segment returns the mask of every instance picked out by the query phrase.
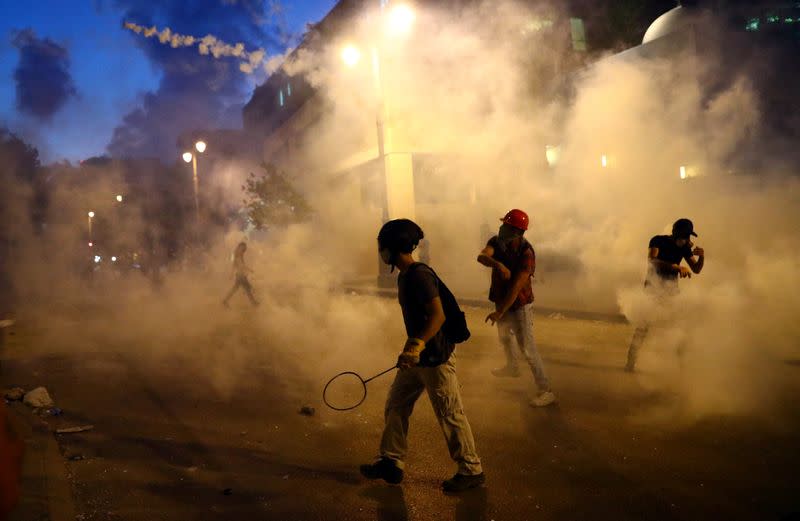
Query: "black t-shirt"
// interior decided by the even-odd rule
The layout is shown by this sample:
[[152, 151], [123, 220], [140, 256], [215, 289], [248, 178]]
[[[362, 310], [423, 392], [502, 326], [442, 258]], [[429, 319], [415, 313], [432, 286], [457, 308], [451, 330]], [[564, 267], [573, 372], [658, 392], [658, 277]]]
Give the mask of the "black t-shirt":
[[[671, 264], [680, 264], [682, 259], [690, 260], [692, 256], [692, 250], [689, 241], [682, 248], [676, 244], [675, 239], [667, 235], [657, 235], [652, 238], [649, 243], [649, 248], [658, 248], [657, 259]], [[668, 267], [657, 266], [651, 263], [648, 272], [646, 284], [667, 281], [678, 281], [678, 273]]]
[[[398, 298], [402, 310], [406, 331], [409, 337], [418, 338], [428, 320], [425, 308], [426, 304], [439, 296], [438, 279], [432, 270], [423, 263], [415, 263], [405, 273], [401, 273], [398, 277]], [[445, 338], [444, 332], [440, 329], [433, 338], [429, 340], [420, 355], [420, 366], [431, 367], [444, 363], [448, 360], [454, 349], [454, 345]]]

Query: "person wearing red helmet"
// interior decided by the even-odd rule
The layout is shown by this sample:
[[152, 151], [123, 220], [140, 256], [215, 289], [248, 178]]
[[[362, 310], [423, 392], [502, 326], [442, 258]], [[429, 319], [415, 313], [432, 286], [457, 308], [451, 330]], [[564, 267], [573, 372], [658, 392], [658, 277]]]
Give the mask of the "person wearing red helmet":
[[497, 325], [499, 338], [506, 356], [506, 366], [492, 371], [495, 376], [502, 377], [506, 376], [517, 377], [519, 372], [513, 346], [515, 341], [522, 352], [533, 374], [539, 393], [530, 402], [532, 406], [540, 407], [552, 404], [556, 399], [544, 370], [543, 362], [536, 347], [533, 329], [533, 304], [534, 298], [531, 281], [535, 270], [535, 252], [533, 247], [523, 236], [529, 225], [529, 217], [523, 210], [513, 209], [503, 217], [498, 234], [490, 239], [477, 258], [478, 262], [492, 269], [491, 284], [488, 299], [495, 304], [495, 311], [487, 316], [486, 321]]

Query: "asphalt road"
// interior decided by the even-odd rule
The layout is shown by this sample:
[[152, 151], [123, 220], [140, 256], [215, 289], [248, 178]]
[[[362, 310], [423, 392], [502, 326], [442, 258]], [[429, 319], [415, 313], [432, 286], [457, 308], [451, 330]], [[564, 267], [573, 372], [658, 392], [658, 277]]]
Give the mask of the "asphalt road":
[[[468, 314], [475, 337], [458, 349], [457, 362], [466, 410], [487, 475], [487, 486], [456, 496], [444, 495], [438, 486], [455, 471], [427, 398], [423, 394], [412, 417], [406, 478], [400, 487], [362, 480], [356, 467], [374, 457], [382, 427], [382, 406], [391, 376], [373, 381], [365, 405], [352, 412], [327, 411], [319, 399], [324, 380], [286, 377], [288, 360], [283, 354], [242, 360], [237, 378], [223, 393], [209, 384], [209, 368], [187, 363], [185, 356], [141, 356], [142, 348], [104, 332], [81, 337], [79, 320], [59, 321], [59, 328], [72, 328], [56, 343], [45, 321], [19, 325], [15, 339], [4, 348], [4, 384], [48, 387], [65, 413], [47, 420], [51, 427], [91, 424], [95, 429], [83, 433], [56, 435], [67, 465], [79, 520], [279, 519], [284, 520], [407, 520], [782, 519], [800, 509], [797, 473], [799, 458], [798, 366], [775, 361], [769, 377], [787, 384], [775, 388], [780, 395], [770, 411], [687, 416], [683, 411], [687, 397], [681, 390], [653, 384], [669, 380], [654, 367], [633, 376], [621, 371], [631, 328], [626, 324], [538, 317], [535, 331], [560, 403], [545, 409], [532, 409], [527, 402], [533, 388], [530, 373], [518, 379], [495, 379], [488, 370], [501, 362], [493, 329], [481, 326], [484, 311], [472, 308]], [[267, 346], [271, 340], [247, 325], [258, 312], [235, 306], [222, 326], [236, 328], [220, 334], [244, 346]], [[394, 338], [375, 348], [391, 364], [399, 345]], [[317, 408], [314, 417], [297, 414], [303, 404]]]

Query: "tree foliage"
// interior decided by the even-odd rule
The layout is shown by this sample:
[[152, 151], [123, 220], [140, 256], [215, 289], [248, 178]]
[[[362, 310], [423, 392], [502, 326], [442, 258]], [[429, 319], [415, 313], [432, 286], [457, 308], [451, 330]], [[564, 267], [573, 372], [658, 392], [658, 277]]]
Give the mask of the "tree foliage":
[[5, 129], [0, 128], [0, 175], [9, 176], [8, 181], [12, 178], [21, 181], [32, 182], [37, 169], [40, 165], [37, 149], [21, 140], [19, 137]]
[[271, 227], [279, 227], [306, 221], [311, 217], [311, 209], [304, 197], [286, 179], [285, 174], [281, 172], [272, 164], [262, 163], [262, 171], [259, 176], [251, 172], [243, 188], [245, 195], [244, 203], [248, 214], [254, 226], [258, 229], [263, 229]]

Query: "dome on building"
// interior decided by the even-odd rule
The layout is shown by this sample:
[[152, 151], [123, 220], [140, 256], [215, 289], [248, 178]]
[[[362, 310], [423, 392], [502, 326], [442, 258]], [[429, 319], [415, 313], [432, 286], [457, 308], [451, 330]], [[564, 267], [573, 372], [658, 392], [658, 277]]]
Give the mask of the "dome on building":
[[686, 5], [677, 7], [665, 13], [657, 18], [649, 27], [644, 35], [642, 43], [646, 44], [652, 41], [682, 30], [696, 23], [707, 20], [710, 15], [709, 11], [692, 7], [688, 4]]

